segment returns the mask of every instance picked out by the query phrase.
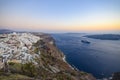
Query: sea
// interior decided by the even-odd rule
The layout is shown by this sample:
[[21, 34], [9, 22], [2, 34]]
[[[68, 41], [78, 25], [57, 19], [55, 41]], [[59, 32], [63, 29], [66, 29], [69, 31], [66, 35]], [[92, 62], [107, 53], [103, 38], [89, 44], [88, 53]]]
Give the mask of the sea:
[[[91, 74], [97, 78], [98, 79], [111, 77], [114, 72], [120, 72], [120, 40], [105, 40], [95, 39], [84, 37], [84, 36], [89, 34], [81, 33], [62, 33], [60, 34], [51, 34], [54, 39], [57, 46], [64, 54], [66, 56], [66, 60], [71, 66], [75, 67], [81, 71], [87, 72]], [[81, 40], [86, 40], [90, 42], [90, 44], [81, 42]]]

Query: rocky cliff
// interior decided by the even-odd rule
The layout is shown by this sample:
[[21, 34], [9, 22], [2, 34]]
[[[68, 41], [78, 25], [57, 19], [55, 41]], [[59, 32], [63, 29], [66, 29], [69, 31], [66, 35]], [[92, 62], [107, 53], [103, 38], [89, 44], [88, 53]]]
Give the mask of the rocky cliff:
[[1, 34], [0, 37], [0, 63], [1, 67], [0, 74], [0, 80], [19, 80], [17, 79], [22, 80], [96, 80], [92, 75], [85, 72], [80, 71], [73, 68], [66, 62], [64, 58], [64, 54], [58, 49], [53, 38], [48, 34], [40, 33], [13, 33], [9, 34]]

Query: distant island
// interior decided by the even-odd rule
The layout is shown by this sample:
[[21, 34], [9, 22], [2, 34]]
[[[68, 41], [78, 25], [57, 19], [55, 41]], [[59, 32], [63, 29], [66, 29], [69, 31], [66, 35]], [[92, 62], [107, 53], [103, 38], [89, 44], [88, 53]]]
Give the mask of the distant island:
[[10, 33], [15, 32], [13, 30], [5, 29], [0, 29], [0, 34], [6, 33]]
[[120, 40], [120, 35], [118, 34], [100, 34], [98, 35], [87, 35], [83, 37], [85, 37], [97, 39], [106, 40]]

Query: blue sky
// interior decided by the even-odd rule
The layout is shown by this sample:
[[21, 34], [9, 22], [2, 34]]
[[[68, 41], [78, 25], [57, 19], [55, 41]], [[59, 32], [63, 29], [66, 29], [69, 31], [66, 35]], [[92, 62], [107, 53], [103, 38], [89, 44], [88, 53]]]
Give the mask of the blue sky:
[[[114, 30], [115, 27], [115, 30], [120, 29], [120, 24], [119, 26], [120, 18], [120, 0], [0, 0], [0, 15], [1, 19], [0, 20], [0, 24], [1, 28], [4, 27], [12, 29], [28, 30], [55, 31], [92, 31], [91, 28], [94, 28], [93, 31], [96, 30], [104, 30], [104, 29], [101, 28], [106, 26], [105, 31], [108, 28], [109, 24], [113, 26], [109, 28]], [[95, 27], [90, 27], [92, 26], [97, 26]], [[101, 26], [101, 27], [99, 26], [100, 24]], [[33, 27], [35, 28], [32, 28]], [[98, 26], [98, 29], [97, 28]], [[75, 28], [77, 29], [74, 29]]]

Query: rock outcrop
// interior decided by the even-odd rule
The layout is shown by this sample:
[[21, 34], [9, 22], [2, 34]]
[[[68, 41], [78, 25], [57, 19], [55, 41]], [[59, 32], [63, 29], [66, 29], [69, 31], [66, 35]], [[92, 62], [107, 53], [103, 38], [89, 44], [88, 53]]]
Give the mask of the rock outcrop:
[[120, 72], [115, 72], [117, 73], [114, 73], [111, 80], [120, 80]]

